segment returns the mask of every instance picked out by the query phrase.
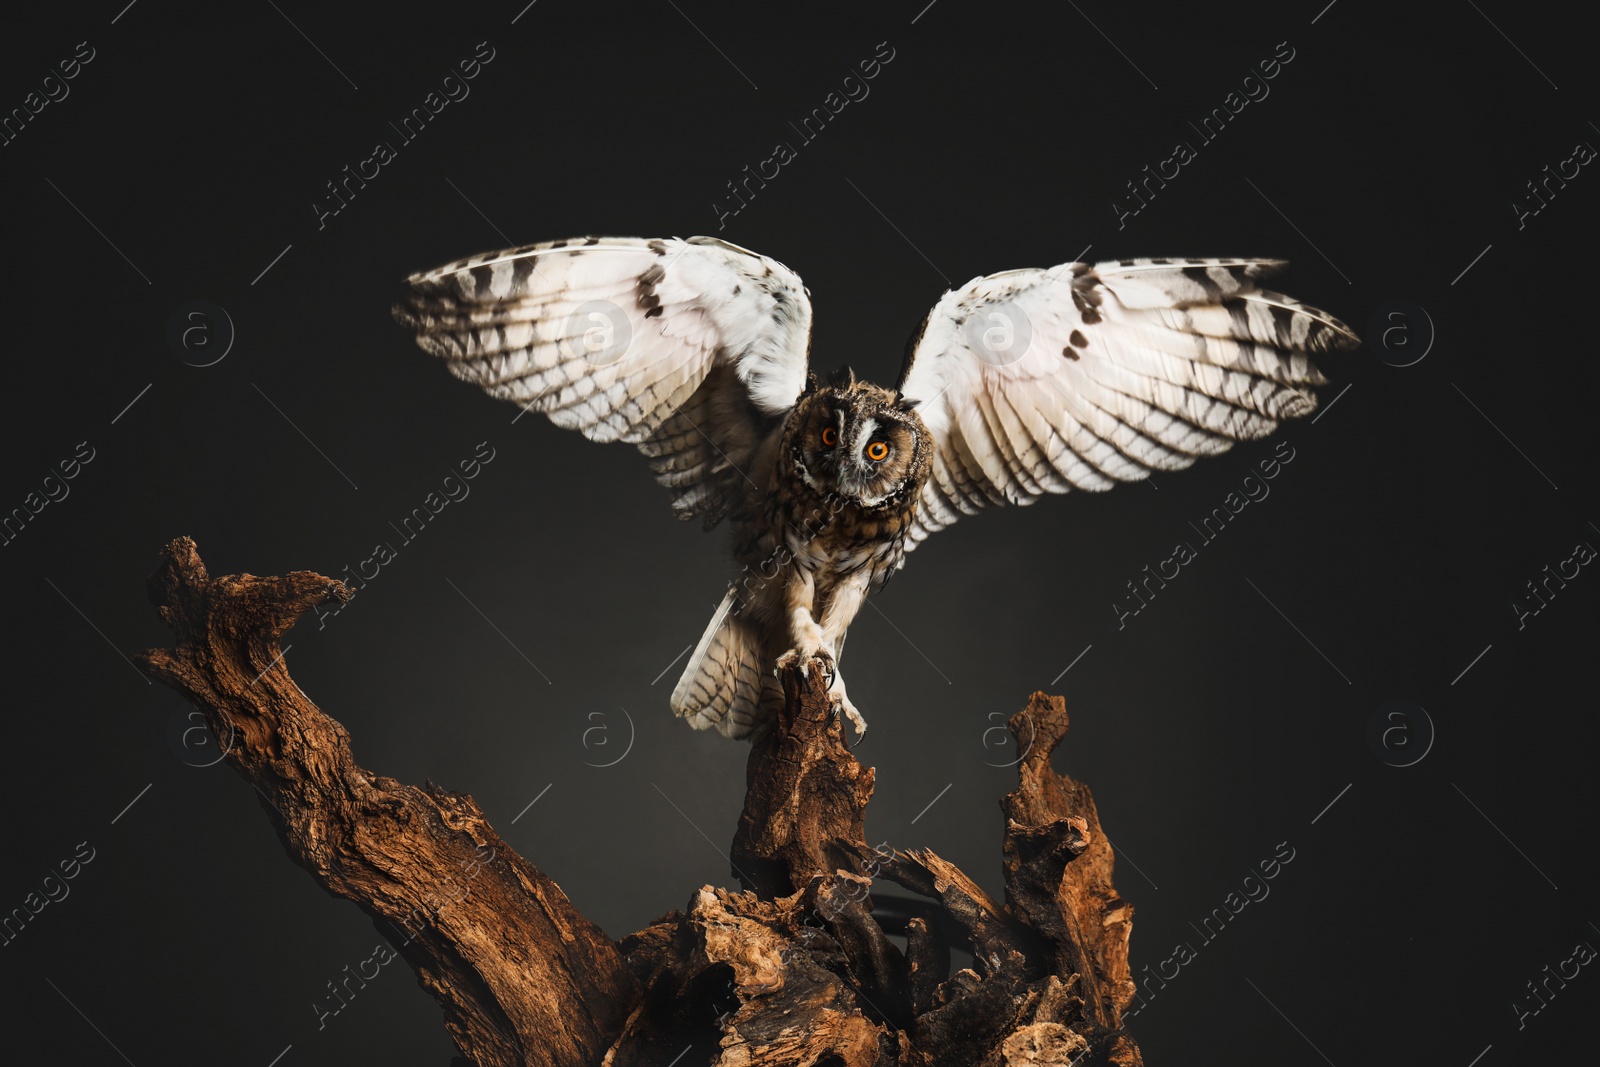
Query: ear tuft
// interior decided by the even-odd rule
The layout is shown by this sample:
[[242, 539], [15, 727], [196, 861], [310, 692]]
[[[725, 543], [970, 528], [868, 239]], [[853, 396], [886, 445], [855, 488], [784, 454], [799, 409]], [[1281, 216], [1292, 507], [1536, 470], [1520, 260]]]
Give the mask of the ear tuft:
[[856, 384], [856, 378], [852, 368], [846, 365], [830, 373], [829, 383], [833, 388], [842, 390], [851, 388]]

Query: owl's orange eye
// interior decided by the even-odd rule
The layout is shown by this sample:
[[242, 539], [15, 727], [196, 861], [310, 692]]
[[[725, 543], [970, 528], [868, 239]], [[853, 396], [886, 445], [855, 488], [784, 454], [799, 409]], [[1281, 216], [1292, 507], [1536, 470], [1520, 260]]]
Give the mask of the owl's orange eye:
[[821, 443], [826, 447], [832, 447], [836, 445], [838, 438], [837, 430], [834, 427], [830, 426], [824, 428], [821, 433]]
[[879, 441], [873, 441], [867, 447], [865, 453], [868, 458], [873, 461], [881, 461], [885, 459], [889, 452], [889, 448], [885, 442]]

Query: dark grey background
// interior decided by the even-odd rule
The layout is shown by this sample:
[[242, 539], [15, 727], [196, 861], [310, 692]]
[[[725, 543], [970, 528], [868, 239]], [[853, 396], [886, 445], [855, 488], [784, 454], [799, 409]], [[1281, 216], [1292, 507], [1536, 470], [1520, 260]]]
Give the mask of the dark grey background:
[[[10, 619], [2, 910], [15, 908], [84, 840], [96, 857], [0, 954], [8, 1049], [72, 1063], [445, 1064], [452, 1052], [435, 1005], [396, 962], [319, 1032], [313, 1001], [378, 943], [370, 922], [287, 861], [252, 789], [182, 738], [187, 705], [122, 659], [168, 639], [142, 589], [162, 543], [192, 534], [212, 572], [344, 571], [388, 540], [400, 553], [341, 615], [294, 630], [287, 659], [300, 686], [350, 729], [365, 767], [473, 793], [504, 836], [615, 937], [683, 904], [701, 883], [725, 884], [747, 748], [675, 722], [665, 698], [730, 573], [721, 538], [675, 522], [636, 453], [591, 444], [456, 383], [388, 319], [403, 274], [473, 251], [575, 234], [715, 234], [724, 184], [789, 140], [799, 156], [719, 233], [800, 271], [817, 305], [814, 359], [892, 381], [906, 337], [946, 285], [1005, 268], [1138, 255], [1272, 255], [1295, 261], [1281, 288], [1356, 325], [1393, 300], [1423, 307], [1438, 333], [1426, 360], [1397, 369], [1368, 348], [1322, 361], [1338, 404], [1282, 432], [1296, 458], [1200, 557], [1119, 632], [1111, 604], [1274, 449], [1266, 441], [1155, 482], [965, 520], [927, 545], [852, 629], [845, 673], [872, 728], [859, 754], [879, 771], [870, 838], [936, 850], [1000, 893], [998, 798], [1015, 780], [993, 728], [1039, 687], [1066, 695], [1075, 723], [1057, 765], [1092, 785], [1136, 919], [1131, 953], [1141, 980], [1186, 941], [1197, 954], [1130, 1024], [1151, 1063], [1535, 1063], [1577, 1043], [1600, 990], [1588, 967], [1520, 1027], [1514, 1002], [1583, 940], [1600, 946], [1593, 850], [1595, 587], [1590, 566], [1520, 631], [1511, 603], [1528, 580], [1600, 537], [1591, 477], [1593, 243], [1600, 181], [1587, 167], [1519, 231], [1511, 200], [1580, 141], [1598, 144], [1591, 45], [1572, 23], [1505, 2], [1437, 6], [1426, 19], [1355, 1], [1161, 7], [1080, 3], [1046, 22], [1038, 9], [958, 0], [777, 13], [690, 3], [533, 5], [363, 6], [335, 16], [298, 2], [214, 6], [113, 0], [6, 27], [0, 106], [11, 109], [84, 39], [96, 56], [0, 155], [12, 281], [0, 509], [13, 509], [83, 440], [96, 457], [0, 554]], [[310, 204], [483, 40], [495, 60], [323, 230]], [[1296, 58], [1122, 230], [1110, 202], [1285, 40]], [[1373, 710], [1397, 697], [1425, 707], [1437, 734], [1420, 764], [1389, 767], [1366, 739]], [[224, 307], [238, 334], [225, 360], [197, 369], [167, 343], [169, 317], [194, 298]], [[391, 529], [484, 440], [497, 458], [412, 544]], [[790, 130], [884, 40], [895, 57], [811, 145]], [[1194, 928], [1283, 841], [1296, 858], [1209, 944]]]

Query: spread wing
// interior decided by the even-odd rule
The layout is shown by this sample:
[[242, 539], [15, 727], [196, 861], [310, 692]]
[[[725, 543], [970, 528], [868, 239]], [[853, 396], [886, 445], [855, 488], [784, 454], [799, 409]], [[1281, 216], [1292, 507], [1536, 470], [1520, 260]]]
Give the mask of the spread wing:
[[799, 277], [780, 263], [714, 238], [666, 239], [589, 237], [527, 246], [470, 257], [409, 277], [407, 294], [393, 312], [424, 350], [445, 360], [452, 374], [597, 441], [627, 440], [645, 453], [680, 518], [702, 517], [710, 527], [741, 499], [748, 462], [765, 434], [793, 404], [805, 385], [811, 314], [810, 299]]
[[938, 301], [909, 350], [899, 386], [902, 396], [916, 401], [938, 447], [906, 544], [909, 549], [933, 532], [990, 504], [1028, 504], [1045, 493], [1100, 489], [1191, 465], [1195, 459], [1268, 434], [1283, 420], [1307, 415], [1317, 407], [1312, 387], [1327, 384], [1308, 356], [1357, 346], [1357, 335], [1332, 316], [1256, 285], [1287, 264], [1278, 260], [1210, 259], [1206, 260], [1131, 260], [1012, 271], [976, 279]]

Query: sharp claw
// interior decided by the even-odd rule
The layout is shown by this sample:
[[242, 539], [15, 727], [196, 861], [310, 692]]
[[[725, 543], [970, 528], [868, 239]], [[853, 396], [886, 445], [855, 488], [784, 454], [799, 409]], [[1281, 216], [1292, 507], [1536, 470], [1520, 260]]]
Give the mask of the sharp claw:
[[832, 690], [837, 677], [837, 665], [832, 655], [824, 651], [819, 653], [815, 658], [822, 663], [827, 675], [827, 689]]
[[803, 672], [808, 672], [812, 663], [820, 663], [826, 672], [827, 678], [827, 689], [831, 690], [837, 677], [837, 667], [832, 655], [824, 649], [810, 655], [805, 655], [797, 648], [786, 652], [775, 660], [773, 673], [775, 677], [781, 677], [781, 672], [788, 669], [798, 668]]
[[856, 736], [856, 741], [853, 746], [846, 742], [848, 748], [853, 750], [863, 741], [867, 726], [866, 722], [857, 709], [842, 698], [835, 696], [831, 703], [831, 713], [837, 717], [841, 716], [852, 725]]
[[854, 728], [856, 739], [853, 744], [846, 740], [847, 749], [853, 751], [863, 743], [866, 725], [864, 720], [857, 713], [852, 715], [847, 712], [846, 717], [851, 723]]

